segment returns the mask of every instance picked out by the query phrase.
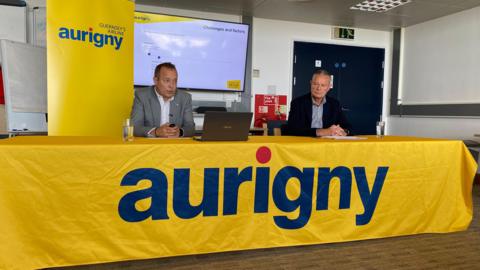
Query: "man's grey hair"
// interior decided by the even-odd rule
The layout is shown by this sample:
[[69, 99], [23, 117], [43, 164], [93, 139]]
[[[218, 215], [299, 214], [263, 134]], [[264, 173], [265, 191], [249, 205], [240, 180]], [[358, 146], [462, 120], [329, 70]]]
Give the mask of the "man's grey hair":
[[331, 76], [331, 75], [327, 70], [323, 69], [316, 69], [313, 74], [312, 77], [312, 78], [316, 75], [320, 75]]

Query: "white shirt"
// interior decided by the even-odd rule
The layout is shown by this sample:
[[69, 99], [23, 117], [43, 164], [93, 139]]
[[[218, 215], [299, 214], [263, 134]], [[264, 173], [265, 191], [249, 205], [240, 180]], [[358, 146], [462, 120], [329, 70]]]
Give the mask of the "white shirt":
[[325, 96], [318, 106], [315, 104], [313, 98], [312, 99], [312, 119], [311, 128], [323, 128], [323, 111], [324, 105], [326, 102], [326, 98]]
[[160, 104], [161, 109], [161, 113], [160, 126], [164, 124], [169, 122], [170, 111], [170, 107], [171, 101], [175, 100], [174, 99], [174, 97], [172, 97], [167, 100], [166, 100], [160, 95], [158, 93], [155, 87], [155, 94], [156, 94]]
[[[165, 101], [165, 99], [160, 95], [158, 93], [155, 86], [155, 93], [157, 97], [160, 104], [161, 109], [160, 114], [160, 126], [166, 123], [169, 123], [170, 111], [170, 105], [172, 100], [173, 102], [174, 98], [175, 97], [172, 97]], [[155, 137], [154, 130], [155, 132], [156, 127], [151, 129], [148, 133], [148, 137]]]

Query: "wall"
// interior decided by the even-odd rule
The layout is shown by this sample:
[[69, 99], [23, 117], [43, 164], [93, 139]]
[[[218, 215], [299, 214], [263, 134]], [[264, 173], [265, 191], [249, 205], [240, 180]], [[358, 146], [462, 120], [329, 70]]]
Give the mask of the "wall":
[[0, 5], [0, 39], [7, 39], [15, 41], [24, 42], [26, 41], [26, 9], [22, 7]]
[[[387, 107], [389, 107], [391, 63], [391, 52], [392, 36], [390, 32], [356, 29], [356, 40], [352, 42], [332, 40], [330, 26], [254, 18], [253, 37], [253, 69], [257, 69], [261, 72], [259, 78], [252, 78], [252, 94], [263, 94], [272, 93], [274, 88], [276, 94], [290, 95], [291, 91], [293, 40], [347, 45], [364, 46], [386, 48], [386, 53], [384, 102], [383, 111], [388, 115]], [[480, 133], [480, 119], [442, 118], [394, 117], [387, 117], [387, 134], [435, 137], [458, 138], [473, 138], [473, 133]], [[240, 22], [240, 17], [232, 15], [202, 12], [138, 5], [136, 10], [215, 19], [236, 22]], [[235, 94], [221, 94], [220, 98], [218, 93], [197, 93], [194, 98], [201, 99], [235, 99]], [[36, 6], [45, 7], [45, 0], [27, 0], [28, 6]], [[475, 28], [477, 34], [480, 33], [480, 25], [476, 24]], [[436, 50], [433, 45], [429, 50]]]
[[465, 104], [480, 103], [480, 93], [479, 89], [480, 81], [480, 60], [480, 51], [478, 47], [480, 40], [480, 7], [478, 7], [404, 28], [402, 40], [402, 69], [403, 85], [401, 93], [402, 104]]
[[350, 41], [336, 40], [331, 38], [332, 34], [332, 26], [273, 20], [254, 18], [253, 27], [253, 58], [252, 63], [253, 69], [258, 69], [260, 73], [260, 77], [252, 78], [252, 94], [271, 94], [288, 95], [287, 101], [289, 105], [292, 86], [293, 41], [300, 41], [368, 47], [385, 48], [384, 96], [383, 111], [387, 113], [387, 101], [389, 97], [391, 66], [391, 55], [392, 33], [385, 31], [378, 31], [362, 29], [355, 29], [355, 41]]
[[[478, 55], [478, 44], [471, 39], [480, 40], [480, 19], [478, 19], [478, 15], [480, 8], [474, 8], [417, 25], [411, 26], [412, 30], [422, 29], [424, 27], [435, 30], [424, 37], [429, 40], [438, 36], [437, 31], [444, 30], [448, 30], [452, 32], [450, 36], [454, 37], [462, 34], [470, 36], [462, 38], [454, 38], [455, 46], [446, 48], [441, 43], [444, 41], [422, 43], [422, 51], [428, 51], [430, 55], [435, 55], [440, 56], [443, 61], [439, 62], [440, 68], [437, 68], [437, 73], [431, 76], [430, 80], [445, 80], [444, 84], [451, 90], [452, 97], [446, 101], [454, 103], [460, 99], [466, 100], [465, 95], [458, 96], [456, 88], [464, 84], [457, 81], [459, 76], [454, 76], [442, 75], [438, 72], [457, 72], [457, 70], [449, 70], [453, 67], [459, 69], [457, 61], [468, 58], [470, 62], [478, 67], [478, 59], [466, 51], [477, 51], [474, 55]], [[480, 118], [442, 117], [423, 117], [391, 116], [387, 125], [387, 132], [390, 134], [444, 138], [461, 139], [475, 139], [473, 135], [480, 133]], [[404, 74], [400, 73], [400, 84], [399, 95], [402, 96], [406, 89], [401, 89], [408, 85]], [[415, 91], [429, 91], [427, 97], [431, 100], [435, 100], [441, 97], [435, 95], [435, 89], [418, 89]], [[476, 92], [477, 97], [480, 90], [478, 84], [475, 84]], [[456, 52], [459, 53], [458, 59], [450, 57]], [[471, 78], [475, 77], [471, 70], [467, 70], [466, 74], [471, 74]], [[401, 71], [405, 68], [401, 61], [400, 65]], [[447, 35], [447, 33], [439, 32], [443, 35]], [[421, 93], [418, 97], [426, 94]], [[444, 24], [448, 22], [448, 27]], [[461, 50], [457, 48], [466, 48]], [[480, 140], [477, 136], [476, 140]]]
[[[0, 5], [0, 39], [7, 39], [22, 42], [26, 42], [27, 35], [26, 31], [27, 15], [26, 9], [20, 7], [8, 6]], [[6, 109], [4, 104], [0, 104], [0, 133], [7, 133], [6, 122]], [[0, 91], [4, 89], [1, 86]], [[0, 60], [0, 66], [1, 64], [1, 58]]]
[[27, 6], [28, 7], [27, 12], [28, 13], [27, 18], [27, 42], [33, 44], [37, 46], [46, 47], [46, 0], [26, 0]]
[[[252, 94], [267, 94], [269, 87], [274, 86], [277, 94], [290, 95], [291, 91], [293, 40], [348, 45], [386, 48], [386, 53], [384, 103], [384, 112], [386, 112], [390, 93], [391, 53], [391, 32], [356, 29], [356, 41], [340, 41], [331, 39], [331, 26], [310, 24], [254, 18], [253, 25], [253, 69], [260, 69], [260, 77], [252, 79]], [[387, 134], [433, 137], [458, 138], [473, 138], [473, 133], [480, 133], [480, 119], [437, 118], [387, 117]], [[153, 12], [239, 22], [241, 17], [233, 15], [156, 7], [137, 5], [137, 11]], [[225, 94], [213, 93], [197, 93], [193, 97], [199, 99], [215, 99], [222, 100], [235, 97], [224, 97]], [[43, 7], [42, 1], [27, 1]]]
[[[252, 95], [272, 93], [272, 91], [267, 91], [268, 87], [276, 89], [275, 94], [291, 95], [291, 83], [293, 44], [294, 40], [357, 46], [373, 47], [386, 49], [385, 66], [385, 89], [389, 89], [392, 34], [386, 31], [377, 31], [361, 29], [356, 29], [356, 41], [341, 41], [331, 39], [331, 26], [253, 18], [252, 45], [252, 64], [254, 69], [260, 69], [260, 77], [252, 79]], [[241, 17], [233, 15], [187, 10], [141, 5], [137, 5], [136, 10], [141, 11], [203, 18], [235, 22], [241, 22]], [[238, 94], [210, 92], [191, 92], [194, 100], [222, 100], [227, 101], [227, 105], [233, 101], [239, 101]], [[385, 91], [384, 99], [386, 102], [389, 91]], [[252, 109], [255, 102], [252, 97], [251, 102]], [[386, 105], [383, 109], [386, 113]]]
[[[356, 29], [356, 41], [341, 41], [331, 39], [331, 26], [254, 18], [253, 23], [253, 42], [252, 55], [253, 69], [260, 69], [260, 78], [252, 78], [252, 94], [266, 94], [269, 86], [274, 86], [277, 94], [291, 95], [291, 78], [293, 46], [293, 40], [346, 45], [386, 48], [385, 67], [385, 89], [389, 89], [391, 50], [391, 32], [360, 29]], [[162, 13], [183, 16], [187, 16], [235, 22], [240, 22], [242, 17], [234, 15], [177, 9], [143, 5], [136, 5], [136, 10], [145, 12]], [[192, 92], [194, 99], [199, 100], [224, 100], [228, 102], [238, 100], [238, 94], [224, 93]], [[45, 6], [45, 0], [26, 0], [30, 6]], [[384, 94], [384, 100], [387, 100], [388, 90]], [[252, 97], [252, 109], [254, 101]]]
[[27, 4], [27, 6], [32, 7], [46, 7], [46, 0], [25, 0], [25, 1]]
[[474, 134], [480, 134], [480, 119], [474, 119], [443, 118], [421, 117], [404, 117], [390, 116], [387, 128], [389, 134], [409, 136], [429, 137], [436, 138], [463, 139], [474, 139], [478, 141], [480, 138], [474, 138]]

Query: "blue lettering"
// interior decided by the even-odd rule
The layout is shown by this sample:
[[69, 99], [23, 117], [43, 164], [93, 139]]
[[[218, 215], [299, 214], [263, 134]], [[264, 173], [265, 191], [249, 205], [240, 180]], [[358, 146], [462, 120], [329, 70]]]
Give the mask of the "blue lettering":
[[59, 38], [64, 39], [68, 39], [92, 43], [96, 48], [101, 48], [107, 45], [113, 46], [115, 50], [119, 50], [123, 41], [123, 37], [112, 35], [108, 35], [100, 33], [94, 33], [91, 31], [84, 31], [76, 29], [70, 29], [65, 27], [61, 27], [58, 34]]
[[[143, 168], [131, 171], [124, 176], [121, 182], [121, 186], [136, 186], [140, 180], [149, 180], [151, 183], [151, 187], [146, 189], [131, 192], [122, 197], [119, 202], [118, 211], [121, 218], [128, 222], [137, 222], [145, 220], [151, 216], [153, 220], [164, 219], [168, 219], [167, 210], [167, 187], [168, 189], [167, 179], [164, 173], [159, 170], [150, 168]], [[140, 211], [136, 209], [135, 205], [138, 201], [151, 198], [151, 204], [149, 209], [144, 211]]]
[[[298, 229], [304, 227], [308, 222], [312, 213], [313, 184], [315, 168], [305, 168], [301, 169], [291, 166], [282, 167], [276, 174], [270, 191], [270, 167], [257, 167], [254, 176], [252, 166], [243, 169], [235, 168], [224, 168], [223, 216], [237, 215], [241, 184], [248, 182], [254, 183], [254, 214], [268, 213], [270, 192], [272, 193], [272, 200], [277, 209], [286, 213], [291, 213], [298, 210], [298, 217], [292, 218], [285, 215], [278, 215], [273, 217], [274, 223], [279, 227], [285, 229]], [[124, 195], [119, 201], [118, 210], [120, 217], [127, 222], [138, 222], [143, 221], [151, 217], [152, 220], [169, 219], [167, 212], [168, 188], [168, 179], [162, 171], [151, 168], [144, 168], [131, 171], [124, 176], [121, 182], [121, 186], [136, 186], [141, 181], [150, 181], [151, 187], [130, 192]], [[190, 219], [202, 214], [206, 216], [218, 216], [219, 202], [219, 168], [205, 168], [203, 179], [203, 196], [200, 203], [193, 205], [190, 201], [190, 168], [175, 168], [173, 172], [173, 211], [177, 217], [184, 219]], [[333, 179], [338, 179], [340, 184], [339, 197], [339, 209], [349, 209], [351, 204], [352, 188], [352, 171], [343, 165], [335, 168], [318, 167], [318, 185], [316, 195], [316, 211], [329, 210], [330, 185]], [[368, 183], [365, 167], [353, 167], [353, 173], [364, 210], [363, 214], [357, 214], [355, 222], [357, 226], [369, 224], [375, 212], [388, 171], [389, 167], [378, 167], [371, 190]], [[294, 199], [290, 199], [287, 194], [287, 187], [290, 180], [298, 180], [299, 195]], [[137, 202], [148, 199], [152, 201], [148, 209], [141, 211], [136, 208]], [[59, 33], [66, 38], [69, 33], [68, 29], [64, 29]], [[249, 184], [243, 188], [252, 189]]]
[[238, 174], [238, 168], [225, 168], [224, 194], [224, 200], [223, 215], [233, 215], [237, 214], [238, 200], [238, 192], [240, 185], [244, 182], [252, 180], [252, 167], [247, 167]]
[[[71, 29], [70, 32], [70, 39], [73, 40], [81, 40], [81, 32], [80, 30], [76, 30], [76, 31], [73, 29]], [[76, 37], [75, 35], [76, 32]]]
[[[312, 208], [312, 194], [313, 186], [314, 168], [304, 168], [303, 172], [297, 168], [288, 166], [280, 170], [275, 177], [273, 185], [272, 195], [274, 202], [278, 209], [285, 212], [291, 212], [299, 208], [299, 215], [297, 219], [292, 220], [285, 216], [275, 216], [274, 221], [278, 227], [286, 229], [297, 229], [303, 227], [308, 221], [310, 217]], [[295, 200], [291, 200], [287, 197], [286, 190], [287, 182], [292, 178], [297, 178], [300, 183], [300, 194]]]
[[96, 33], [93, 35], [94, 45], [94, 46], [99, 47], [103, 47], [104, 45], [104, 35], [102, 34]]
[[202, 202], [196, 206], [191, 206], [189, 197], [190, 177], [190, 169], [174, 169], [174, 179], [173, 202], [173, 208], [176, 215], [181, 218], [186, 219], [192, 218], [203, 212], [203, 216], [214, 216], [218, 215], [218, 198], [219, 176], [219, 168], [206, 168], [204, 171], [204, 189]]
[[63, 39], [69, 39], [69, 29], [63, 27], [59, 29], [59, 37]]
[[122, 43], [123, 39], [123, 37], [121, 37], [113, 36], [115, 43], [115, 50], [118, 50], [120, 47]]
[[83, 31], [82, 32], [82, 41], [85, 41], [86, 40], [86, 36], [91, 32]]
[[346, 167], [340, 166], [342, 167], [336, 167], [331, 172], [329, 168], [319, 168], [318, 173], [317, 201], [316, 210], [328, 210], [329, 189], [331, 180], [335, 177], [339, 179], [340, 183], [340, 196], [339, 209], [346, 209], [350, 208], [351, 192], [352, 178], [351, 171]]
[[254, 209], [254, 213], [268, 213], [269, 190], [270, 168], [266, 167], [261, 167], [256, 169], [256, 173], [255, 196]]
[[353, 167], [354, 171], [355, 177], [357, 184], [358, 189], [364, 208], [364, 213], [356, 216], [356, 225], [364, 225], [369, 223], [374, 213], [388, 170], [388, 167], [378, 167], [377, 172], [375, 179], [371, 192], [370, 192], [364, 167]]
[[114, 36], [110, 35], [105, 35], [105, 37], [104, 44], [108, 44], [113, 46], [114, 44]]

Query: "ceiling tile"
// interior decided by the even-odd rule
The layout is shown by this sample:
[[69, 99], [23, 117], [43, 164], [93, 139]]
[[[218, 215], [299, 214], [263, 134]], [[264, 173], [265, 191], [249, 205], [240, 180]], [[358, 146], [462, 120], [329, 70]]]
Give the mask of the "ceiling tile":
[[136, 4], [160, 6], [173, 8], [241, 15], [254, 16], [260, 18], [303, 22], [310, 23], [349, 26], [360, 28], [383, 30], [390, 30], [393, 28], [404, 27], [458, 12], [478, 6], [480, 6], [480, 0], [413, 0], [412, 2], [383, 13], [365, 12], [353, 10], [349, 8], [363, 0], [314, 0], [307, 2], [295, 2], [291, 0], [232, 0], [228, 1], [218, 0], [137, 0]]

